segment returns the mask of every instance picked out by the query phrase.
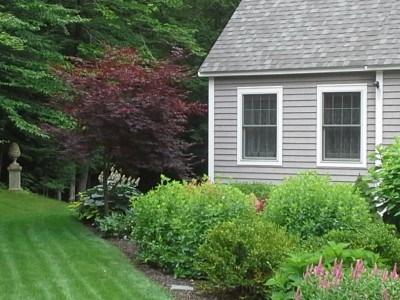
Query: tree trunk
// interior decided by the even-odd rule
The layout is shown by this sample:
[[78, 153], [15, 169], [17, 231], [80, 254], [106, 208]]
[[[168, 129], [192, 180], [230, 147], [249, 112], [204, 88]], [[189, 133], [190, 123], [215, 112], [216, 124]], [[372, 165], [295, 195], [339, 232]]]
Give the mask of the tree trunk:
[[62, 200], [62, 192], [59, 190], [57, 190], [56, 193], [56, 199], [60, 201]]
[[2, 168], [3, 158], [4, 148], [5, 148], [3, 144], [0, 144], [0, 180], [1, 178], [2, 172]]
[[103, 183], [104, 201], [104, 210], [105, 216], [108, 216], [110, 214], [109, 205], [109, 199], [108, 182], [108, 178], [110, 174], [110, 170], [109, 165], [105, 160], [103, 167]]
[[72, 176], [70, 184], [69, 195], [68, 201], [70, 202], [74, 202], [76, 199], [76, 185], [75, 180], [76, 180], [75, 176], [75, 172]]
[[82, 168], [79, 176], [78, 181], [77, 191], [78, 193], [86, 191], [87, 187], [88, 178], [89, 172], [89, 163], [85, 163]]

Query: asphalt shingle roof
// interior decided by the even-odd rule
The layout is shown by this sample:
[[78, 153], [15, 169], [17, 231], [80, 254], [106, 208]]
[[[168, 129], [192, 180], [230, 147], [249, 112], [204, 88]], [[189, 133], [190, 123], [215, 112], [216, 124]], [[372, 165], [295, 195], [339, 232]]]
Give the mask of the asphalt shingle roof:
[[242, 0], [239, 6], [207, 57], [200, 69], [200, 73], [252, 71], [291, 70], [314, 68], [342, 68], [391, 65], [400, 65], [400, 0]]

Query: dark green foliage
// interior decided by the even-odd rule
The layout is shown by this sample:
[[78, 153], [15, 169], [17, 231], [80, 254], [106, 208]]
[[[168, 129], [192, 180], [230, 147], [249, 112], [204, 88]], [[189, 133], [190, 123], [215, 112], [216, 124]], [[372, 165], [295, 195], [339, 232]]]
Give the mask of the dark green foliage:
[[334, 184], [330, 182], [330, 178], [326, 176], [321, 176], [314, 172], [306, 172], [290, 178], [286, 178], [280, 186], [277, 186], [272, 190], [270, 198], [267, 202], [265, 213], [266, 217], [273, 222], [286, 228], [289, 233], [297, 234], [304, 239], [313, 236], [321, 236], [333, 229], [343, 230], [362, 227], [371, 220], [367, 203], [358, 195], [354, 194], [350, 185], [338, 183]]
[[172, 181], [162, 176], [162, 183], [155, 189], [131, 201], [135, 212], [135, 223], [132, 238], [140, 247], [139, 259], [156, 265], [169, 272], [173, 272], [176, 277], [198, 277], [204, 275], [200, 272], [195, 270], [194, 263], [199, 258], [197, 252], [199, 246], [204, 242], [207, 231], [222, 222], [256, 213], [252, 205], [254, 198], [231, 186], [220, 184], [213, 184], [209, 182], [203, 182], [199, 185], [193, 183]]
[[248, 295], [262, 295], [265, 291], [265, 281], [271, 277], [274, 270], [278, 267], [285, 256], [289, 251], [293, 250], [297, 242], [297, 239], [286, 234], [286, 232], [275, 224], [267, 222], [258, 215], [253, 215], [253, 217], [241, 218], [225, 222], [217, 226], [208, 233], [205, 243], [199, 249], [199, 256], [201, 259], [198, 265], [199, 269], [206, 273], [208, 279], [219, 289], [230, 292], [234, 291], [237, 293], [244, 292]]
[[125, 213], [121, 213], [113, 212], [110, 215], [103, 218], [97, 218], [95, 224], [97, 228], [101, 231], [103, 235], [108, 236], [112, 236], [120, 238], [127, 238], [131, 234], [134, 224], [134, 219], [135, 215], [133, 210], [129, 209]]
[[372, 153], [371, 158], [380, 159], [382, 165], [373, 167], [369, 169], [369, 176], [366, 180], [374, 186], [370, 191], [371, 207], [377, 211], [382, 212], [384, 220], [389, 223], [395, 224], [398, 230], [400, 230], [400, 137], [396, 137], [394, 143], [386, 147], [378, 146], [376, 150], [378, 153]]
[[400, 263], [400, 241], [394, 226], [385, 224], [381, 221], [376, 221], [368, 225], [352, 230], [347, 230], [343, 231], [339, 230], [334, 230], [321, 237], [326, 241], [331, 241], [349, 243], [351, 248], [363, 248], [379, 254], [384, 259], [386, 259], [389, 265], [393, 265], [395, 263]]
[[257, 198], [258, 199], [268, 199], [271, 192], [272, 186], [271, 184], [259, 182], [248, 182], [250, 183], [244, 182], [235, 182], [229, 184], [241, 190], [243, 193], [248, 194], [254, 194]]
[[337, 258], [338, 261], [343, 260], [343, 266], [348, 267], [355, 263], [357, 259], [362, 259], [365, 265], [372, 268], [375, 263], [379, 263], [380, 261], [379, 255], [367, 250], [361, 249], [355, 249], [349, 248], [349, 244], [341, 243], [328, 242], [313, 252], [296, 252], [289, 255], [283, 262], [273, 278], [267, 281], [267, 285], [271, 287], [272, 299], [277, 300], [288, 300], [294, 299], [295, 288], [303, 281], [303, 276], [307, 267], [312, 265], [316, 266], [321, 258], [324, 266], [324, 268], [329, 268]]

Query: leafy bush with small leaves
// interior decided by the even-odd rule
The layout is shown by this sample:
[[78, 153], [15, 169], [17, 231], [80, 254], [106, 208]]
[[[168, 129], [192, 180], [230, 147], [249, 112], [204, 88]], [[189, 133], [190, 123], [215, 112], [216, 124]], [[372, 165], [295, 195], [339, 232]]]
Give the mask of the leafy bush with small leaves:
[[[129, 208], [131, 198], [140, 194], [140, 191], [136, 188], [138, 184], [138, 179], [134, 179], [130, 177], [126, 177], [117, 170], [112, 167], [110, 175], [107, 180], [109, 195], [108, 205], [109, 205], [110, 212], [116, 212], [125, 213]], [[103, 180], [102, 174], [100, 174], [99, 179], [101, 184], [93, 187], [80, 194], [80, 200], [74, 202], [69, 205], [70, 209], [78, 214], [79, 219], [93, 220], [97, 218], [105, 217], [104, 204], [105, 206], [104, 198], [104, 194], [102, 182]]]
[[375, 166], [369, 169], [369, 176], [367, 180], [373, 187], [370, 191], [372, 206], [375, 210], [381, 212], [385, 221], [392, 224], [396, 225], [397, 229], [400, 230], [400, 137], [396, 137], [394, 143], [386, 147], [377, 146], [376, 153], [372, 153], [370, 158], [375, 159], [380, 159], [381, 163], [380, 166]]
[[381, 221], [376, 221], [364, 227], [356, 229], [340, 231], [342, 230], [334, 230], [329, 232], [322, 237], [322, 240], [327, 241], [332, 241], [345, 243], [349, 243], [351, 248], [363, 248], [377, 253], [391, 265], [395, 263], [400, 263], [400, 240], [394, 225], [385, 224]]
[[277, 268], [287, 253], [295, 248], [298, 242], [297, 238], [290, 236], [280, 227], [272, 223], [267, 222], [257, 214], [249, 218], [240, 218], [222, 223], [217, 226], [208, 233], [204, 244], [200, 246], [198, 254], [201, 260], [198, 264], [198, 268], [206, 273], [208, 279], [214, 284], [217, 289], [221, 289], [225, 292], [235, 292], [235, 294], [245, 292], [247, 296], [252, 295], [261, 295], [265, 293], [265, 281], [271, 277], [275, 268]]
[[129, 237], [132, 232], [134, 224], [134, 217], [135, 215], [133, 210], [129, 210], [125, 212], [127, 213], [122, 213], [112, 212], [110, 216], [106, 216], [103, 218], [97, 218], [95, 223], [97, 228], [101, 231], [104, 236], [111, 236], [121, 238]]
[[333, 229], [343, 230], [361, 227], [370, 222], [371, 218], [367, 204], [363, 198], [353, 193], [351, 185], [339, 183], [331, 184], [329, 176], [321, 176], [314, 172], [310, 172], [300, 173], [296, 176], [285, 179], [282, 184], [273, 188], [270, 198], [267, 202], [265, 212], [265, 216], [271, 221], [286, 228], [289, 233], [298, 234], [303, 239], [313, 236], [321, 236]]
[[256, 213], [252, 204], [254, 198], [229, 185], [215, 184], [208, 182], [196, 183], [173, 181], [163, 176], [161, 184], [149, 192], [134, 199], [132, 205], [135, 212], [135, 225], [132, 234], [132, 238], [140, 247], [139, 259], [154, 264], [168, 272], [173, 272], [176, 277], [202, 277], [202, 273], [195, 269], [194, 263], [198, 258], [197, 249], [204, 242], [207, 231], [222, 222]]
[[294, 297], [296, 287], [301, 284], [307, 266], [313, 265], [316, 266], [322, 258], [324, 263], [324, 267], [327, 268], [336, 260], [343, 260], [344, 266], [349, 267], [357, 261], [357, 259], [363, 259], [366, 265], [372, 268], [377, 263], [382, 264], [379, 255], [364, 249], [353, 249], [349, 248], [349, 244], [341, 243], [328, 242], [319, 249], [313, 252], [302, 252], [292, 253], [284, 260], [279, 269], [275, 274], [273, 278], [269, 279], [266, 284], [271, 288], [271, 298], [274, 300], [292, 300]]
[[395, 265], [391, 271], [380, 269], [376, 266], [371, 270], [365, 267], [362, 260], [357, 260], [352, 269], [347, 268], [337, 261], [330, 269], [326, 269], [320, 264], [315, 267], [309, 267], [304, 275], [304, 278], [299, 285], [295, 295], [294, 300], [320, 300], [357, 299], [380, 300], [389, 300], [400, 299], [400, 279], [397, 273], [397, 266]]
[[254, 194], [257, 198], [258, 199], [268, 199], [272, 188], [273, 187], [271, 184], [259, 182], [234, 182], [229, 184], [241, 190], [243, 193], [248, 194]]

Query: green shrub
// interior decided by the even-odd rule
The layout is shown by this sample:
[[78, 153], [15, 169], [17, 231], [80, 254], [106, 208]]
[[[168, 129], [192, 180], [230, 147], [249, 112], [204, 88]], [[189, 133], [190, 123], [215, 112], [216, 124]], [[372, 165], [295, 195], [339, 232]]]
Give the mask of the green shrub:
[[267, 222], [257, 214], [252, 217], [244, 219], [242, 218], [222, 223], [217, 226], [208, 233], [205, 243], [199, 249], [199, 256], [202, 260], [199, 264], [198, 268], [205, 272], [208, 279], [220, 289], [231, 292], [236, 292], [245, 291], [247, 295], [262, 294], [265, 289], [265, 281], [272, 276], [274, 269], [278, 267], [285, 255], [297, 245], [297, 239], [286, 234], [286, 232], [275, 224]]
[[127, 210], [126, 213], [122, 213], [112, 212], [110, 216], [106, 216], [103, 218], [97, 218], [95, 224], [97, 228], [101, 231], [104, 236], [112, 236], [120, 238], [130, 236], [134, 225], [134, 214], [133, 210]]
[[353, 193], [351, 185], [339, 183], [331, 184], [329, 176], [321, 176], [314, 172], [305, 172], [293, 177], [286, 178], [280, 186], [276, 186], [272, 191], [265, 210], [265, 215], [268, 219], [277, 224], [285, 227], [289, 233], [298, 234], [303, 239], [313, 236], [321, 236], [331, 230], [336, 229], [341, 230], [357, 228], [370, 222], [371, 218], [367, 203], [360, 196]]
[[307, 266], [313, 265], [316, 266], [319, 262], [323, 260], [324, 268], [328, 268], [336, 260], [343, 260], [344, 266], [348, 267], [356, 263], [357, 259], [363, 259], [367, 266], [372, 267], [377, 263], [382, 264], [379, 255], [364, 249], [353, 249], [349, 248], [349, 244], [341, 243], [328, 242], [319, 249], [313, 252], [299, 252], [290, 254], [283, 262], [278, 270], [274, 275], [274, 277], [268, 280], [267, 284], [271, 289], [271, 298], [274, 300], [290, 300], [294, 298], [295, 288], [300, 285], [303, 279], [303, 274], [306, 272]]
[[389, 264], [400, 263], [400, 241], [397, 234], [396, 229], [393, 225], [384, 224], [382, 221], [376, 221], [364, 227], [353, 230], [332, 230], [322, 237], [325, 241], [331, 241], [349, 243], [351, 248], [363, 248], [379, 254], [384, 259], [386, 259]]
[[229, 184], [241, 190], [243, 193], [248, 194], [254, 194], [257, 198], [258, 199], [268, 199], [272, 188], [272, 185], [267, 183], [257, 182], [248, 182], [250, 183], [244, 182], [235, 182]]
[[382, 214], [385, 221], [392, 224], [395, 224], [398, 230], [400, 230], [400, 137], [396, 137], [394, 143], [386, 147], [378, 146], [377, 149], [377, 153], [372, 153], [371, 157], [375, 159], [381, 159], [381, 166], [375, 166], [369, 169], [369, 177], [366, 179], [374, 186], [370, 192], [372, 202], [371, 206]]
[[392, 271], [382, 270], [376, 267], [370, 271], [364, 267], [362, 260], [358, 260], [352, 269], [344, 267], [339, 263], [334, 264], [331, 269], [318, 268], [309, 268], [305, 274], [304, 278], [299, 285], [294, 300], [320, 300], [357, 299], [380, 300], [400, 299], [400, 280], [397, 271], [396, 265]]
[[[138, 181], [124, 176], [117, 170], [113, 168], [107, 182], [108, 186], [109, 198], [108, 203], [110, 212], [116, 212], [125, 213], [129, 208], [131, 198], [140, 194], [136, 187], [137, 187]], [[68, 206], [71, 210], [77, 213], [80, 220], [84, 219], [93, 220], [97, 218], [101, 218], [105, 216], [104, 208], [105, 208], [103, 185], [100, 184], [89, 189], [79, 195], [80, 200], [72, 203]], [[102, 173], [99, 177], [100, 183], [102, 183]]]
[[254, 213], [255, 209], [252, 205], [254, 198], [229, 185], [215, 184], [207, 182], [197, 185], [192, 183], [172, 181], [162, 177], [162, 183], [155, 189], [131, 201], [135, 212], [135, 226], [131, 237], [140, 247], [140, 252], [138, 258], [145, 262], [150, 262], [169, 272], [173, 272], [177, 277], [200, 277], [202, 273], [195, 270], [194, 263], [198, 258], [196, 254], [199, 246], [203, 243], [207, 231], [222, 222]]

